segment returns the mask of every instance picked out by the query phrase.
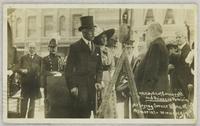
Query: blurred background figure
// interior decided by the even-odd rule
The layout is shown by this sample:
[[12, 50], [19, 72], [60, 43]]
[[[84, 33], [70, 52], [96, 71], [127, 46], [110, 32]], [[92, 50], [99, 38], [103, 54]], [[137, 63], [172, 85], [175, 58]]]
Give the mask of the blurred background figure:
[[191, 70], [191, 72], [194, 76], [194, 54], [195, 56], [194, 49], [194, 42], [192, 42], [191, 46], [191, 50], [185, 60], [185, 61], [189, 66]]
[[[39, 98], [41, 98], [40, 85], [41, 68], [42, 58], [36, 54], [36, 44], [34, 43], [29, 43], [28, 47], [29, 49], [29, 53], [21, 57], [19, 64], [19, 71], [22, 77], [21, 92], [21, 98], [22, 96], [21, 105], [21, 117], [25, 119], [26, 115], [29, 117], [27, 118], [33, 118], [34, 116], [35, 104], [35, 100]], [[25, 113], [27, 112], [27, 108], [28, 110], [28, 115]], [[28, 103], [29, 103], [29, 107], [28, 108]]]
[[107, 47], [111, 50], [113, 57], [114, 57], [115, 65], [117, 65], [117, 62], [120, 57], [122, 53], [122, 43], [120, 43], [118, 38], [118, 34], [115, 32], [117, 32], [116, 29], [114, 34], [108, 41]]
[[176, 82], [172, 82], [176, 79], [174, 77], [176, 76], [173, 74], [177, 74], [175, 72], [175, 67], [173, 61], [174, 54], [175, 55], [180, 55], [180, 50], [178, 49], [178, 45], [174, 42], [176, 41], [173, 41], [167, 44], [167, 48], [169, 53], [169, 66], [168, 64], [169, 77], [170, 85], [173, 92], [173, 89], [172, 84]]
[[135, 41], [133, 40], [129, 40], [125, 45], [125, 49], [126, 49], [129, 62], [131, 66], [131, 69], [133, 67], [134, 59], [134, 53], [133, 55], [134, 51], [134, 47]]
[[[170, 78], [170, 82], [171, 88], [173, 93], [176, 93], [181, 92], [183, 98], [189, 99], [189, 101], [193, 101], [193, 86], [194, 78], [191, 72], [190, 65], [188, 64], [192, 63], [192, 55], [191, 58], [186, 59], [188, 55], [191, 50], [189, 45], [186, 32], [183, 30], [178, 30], [180, 31], [176, 31], [175, 34], [176, 39], [172, 42], [167, 45], [169, 52], [169, 66], [168, 66]], [[176, 107], [176, 118], [184, 118], [186, 110], [186, 109]], [[174, 103], [177, 106], [185, 105], [187, 103], [180, 101], [178, 101]]]
[[140, 41], [139, 41], [135, 43], [134, 56], [134, 63], [132, 68], [132, 72], [134, 73], [136, 68], [137, 68], [139, 64], [144, 57], [147, 51], [147, 47], [146, 42], [143, 41], [141, 37], [139, 38], [141, 38]]
[[133, 32], [131, 28], [131, 24], [129, 24], [130, 22], [129, 20], [131, 19], [131, 15], [129, 15], [129, 10], [127, 9], [126, 8], [122, 15], [122, 24], [120, 25], [119, 32], [119, 40], [122, 45], [123, 49], [124, 47], [130, 39], [132, 34], [133, 34]]
[[189, 65], [186, 62], [186, 58], [191, 50], [189, 45], [187, 39], [186, 35], [184, 31], [180, 31], [176, 32], [176, 41], [178, 45], [179, 53], [175, 55], [173, 55], [173, 57], [172, 61], [175, 67], [175, 80], [173, 84], [172, 82], [173, 89], [181, 90], [185, 97], [186, 98], [188, 98], [189, 91], [188, 90], [188, 84], [193, 84], [194, 79], [193, 78]]
[[18, 77], [19, 77], [18, 73], [16, 71], [18, 61], [17, 50], [13, 45], [12, 31], [9, 23], [7, 23], [7, 30], [8, 32], [7, 37], [8, 43], [7, 50], [8, 54], [7, 59], [8, 57], [7, 62], [7, 66], [8, 72], [7, 70], [8, 80], [7, 90], [8, 96], [13, 96], [20, 88], [20, 86], [19, 81], [20, 81]]

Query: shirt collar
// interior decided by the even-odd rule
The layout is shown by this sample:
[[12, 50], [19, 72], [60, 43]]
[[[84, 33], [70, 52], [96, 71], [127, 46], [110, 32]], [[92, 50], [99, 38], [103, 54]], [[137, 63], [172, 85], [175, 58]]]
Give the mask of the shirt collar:
[[89, 42], [87, 39], [86, 40], [82, 34], [82, 38], [87, 45], [90, 44], [90, 40]]
[[30, 52], [29, 54], [30, 56], [34, 56], [36, 53], [31, 54]]
[[181, 49], [188, 43], [184, 42], [183, 44], [178, 47]]

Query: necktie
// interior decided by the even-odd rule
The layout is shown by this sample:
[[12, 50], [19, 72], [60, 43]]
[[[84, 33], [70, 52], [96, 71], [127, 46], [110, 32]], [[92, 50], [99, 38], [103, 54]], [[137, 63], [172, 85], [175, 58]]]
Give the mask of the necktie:
[[91, 51], [91, 42], [89, 40], [88, 45], [88, 46]]
[[31, 55], [32, 60], [34, 57], [34, 55]]

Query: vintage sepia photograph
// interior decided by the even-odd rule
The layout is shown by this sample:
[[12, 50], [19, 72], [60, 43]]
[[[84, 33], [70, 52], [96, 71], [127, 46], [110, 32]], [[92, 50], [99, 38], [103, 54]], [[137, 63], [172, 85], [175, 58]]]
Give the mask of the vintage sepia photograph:
[[161, 123], [163, 119], [168, 122], [191, 123], [195, 123], [197, 118], [197, 100], [196, 63], [197, 51], [196, 47], [197, 39], [197, 6], [194, 4], [143, 4], [145, 5], [133, 4], [128, 5], [120, 4], [85, 4], [87, 5], [73, 4], [38, 5], [30, 4], [27, 5], [11, 4], [4, 5], [3, 26], [3, 41], [4, 63], [3, 70], [4, 78], [3, 85], [3, 113], [4, 121], [10, 123], [22, 122], [41, 123], [47, 122], [52, 123], [61, 121], [66, 123], [73, 119], [81, 119], [77, 123], [86, 120], [88, 122], [96, 120], [102, 123], [102, 118], [115, 123], [119, 121], [133, 123], [135, 122], [144, 123], [149, 120]]

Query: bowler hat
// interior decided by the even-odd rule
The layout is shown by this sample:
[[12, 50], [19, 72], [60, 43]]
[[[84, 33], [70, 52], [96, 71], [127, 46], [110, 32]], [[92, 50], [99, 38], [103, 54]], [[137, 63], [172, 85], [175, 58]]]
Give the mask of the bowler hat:
[[174, 48], [178, 48], [178, 45], [177, 45], [173, 43], [170, 43], [166, 45], [166, 46], [168, 50]]
[[115, 30], [113, 29], [109, 29], [107, 30], [106, 30], [101, 33], [94, 38], [94, 43], [98, 45], [99, 45], [103, 44], [101, 42], [101, 36], [105, 34], [106, 35], [108, 40], [112, 37], [115, 32]]
[[53, 39], [51, 39], [48, 46], [51, 47], [56, 47], [57, 45], [56, 41], [53, 37]]
[[79, 31], [80, 31], [85, 28], [92, 28], [96, 27], [93, 22], [93, 16], [84, 16], [80, 18], [81, 24], [80, 28], [79, 26]]

